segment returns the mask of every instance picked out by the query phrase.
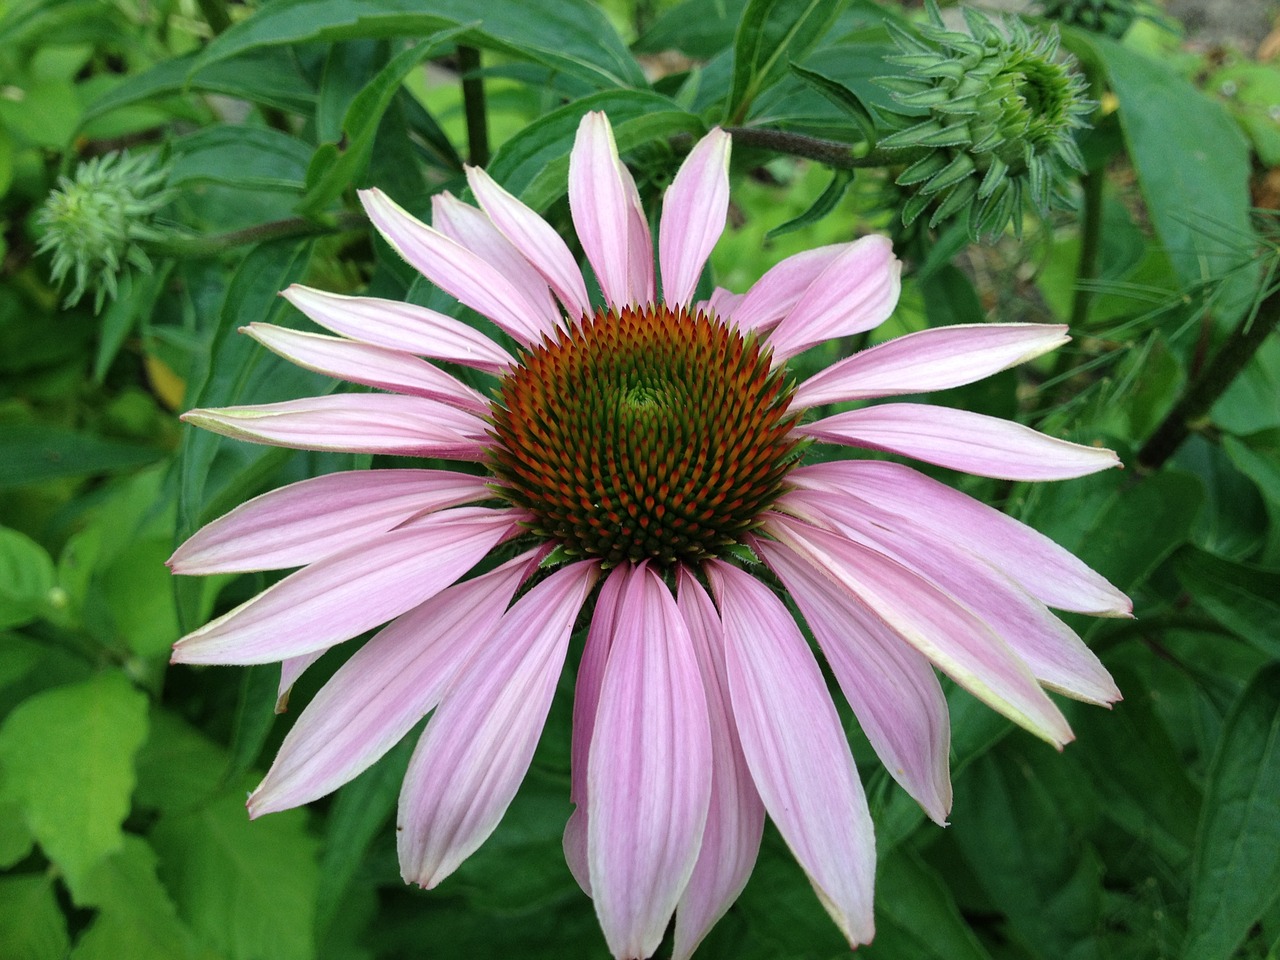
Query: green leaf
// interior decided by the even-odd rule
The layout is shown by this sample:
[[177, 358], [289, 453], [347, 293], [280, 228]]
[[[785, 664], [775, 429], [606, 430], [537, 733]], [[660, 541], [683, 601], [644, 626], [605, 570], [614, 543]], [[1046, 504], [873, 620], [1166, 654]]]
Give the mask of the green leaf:
[[531, 59], [599, 86], [646, 86], [643, 74], [600, 9], [586, 0], [489, 0], [481, 6], [465, 0], [279, 0], [225, 31], [208, 46], [196, 65], [197, 73], [208, 65], [266, 47], [314, 40], [327, 42], [349, 39], [424, 35], [470, 23], [482, 16], [482, 25], [465, 34], [466, 42], [496, 50], [521, 59]]
[[1196, 854], [1185, 957], [1189, 960], [1228, 960], [1260, 916], [1274, 903], [1280, 890], [1280, 794], [1280, 665], [1273, 664], [1256, 675], [1236, 702], [1224, 726], [1211, 770]]
[[67, 954], [69, 940], [64, 919], [56, 899], [52, 876], [47, 874], [0, 877], [0, 957], [16, 960], [63, 960]]
[[216, 124], [175, 140], [169, 185], [177, 188], [203, 182], [221, 183], [243, 189], [302, 190], [311, 153], [310, 146], [297, 138], [273, 129], [240, 125]]
[[148, 736], [137, 755], [135, 802], [141, 806], [165, 812], [184, 812], [202, 804], [214, 795], [227, 764], [227, 755], [224, 749], [171, 712], [157, 707], [151, 713]]
[[801, 60], [827, 30], [845, 5], [842, 0], [750, 0], [738, 26], [734, 41], [734, 60], [732, 81], [725, 116], [730, 123], [740, 123], [745, 119], [756, 96], [786, 76], [790, 60]]
[[229, 797], [188, 813], [165, 815], [155, 827], [150, 838], [160, 858], [159, 872], [183, 917], [201, 940], [222, 952], [230, 960], [309, 960], [315, 952], [313, 929], [318, 871], [316, 862], [317, 842], [306, 833], [306, 816], [300, 811], [287, 811], [250, 823], [241, 798]]
[[587, 112], [598, 110], [608, 114], [621, 153], [651, 141], [683, 134], [698, 136], [706, 131], [699, 118], [679, 108], [671, 99], [646, 91], [606, 91], [582, 98], [544, 115], [508, 141], [496, 152], [489, 167], [492, 176], [534, 209], [543, 210], [567, 191], [568, 157], [581, 119]]
[[661, 14], [635, 42], [632, 48], [635, 52], [651, 54], [676, 49], [697, 60], [710, 60], [732, 43], [747, 0], [684, 0]]
[[876, 886], [876, 936], [872, 944], [858, 950], [859, 959], [912, 960], [990, 960], [990, 956], [963, 918], [950, 891], [939, 875], [913, 853], [900, 851], [878, 863]]
[[[1254, 261], [1255, 235], [1249, 219], [1249, 145], [1222, 106], [1207, 97], [1170, 68], [1105, 37], [1069, 31], [1073, 43], [1088, 44], [1103, 65], [1120, 106], [1120, 122], [1154, 226], [1182, 284], [1189, 286], [1226, 275], [1230, 270]], [[1231, 325], [1253, 298], [1257, 274], [1252, 270], [1235, 270], [1225, 284], [1220, 320]]]
[[53, 562], [44, 548], [21, 532], [0, 527], [0, 629], [23, 625], [37, 619], [48, 606], [50, 593], [56, 582]]
[[1210, 616], [1270, 657], [1280, 660], [1280, 635], [1276, 632], [1280, 621], [1280, 573], [1225, 559], [1193, 546], [1186, 546], [1177, 553], [1174, 566], [1180, 582]]
[[21, 805], [11, 801], [0, 801], [0, 870], [5, 870], [27, 857], [33, 848], [34, 840], [21, 815]]
[[38, 694], [15, 708], [0, 728], [0, 765], [5, 771], [5, 793], [20, 804], [26, 823], [50, 860], [61, 869], [74, 894], [96, 864], [123, 843], [121, 825], [129, 809], [134, 782], [133, 756], [147, 734], [147, 698], [132, 687], [121, 673], [109, 672], [82, 683], [57, 688]]
[[111, 365], [116, 358], [127, 337], [153, 314], [161, 294], [165, 291], [173, 266], [169, 260], [149, 272], [126, 272], [119, 279], [119, 295], [102, 314], [102, 327], [93, 369], [93, 382], [98, 385], [102, 384]]
[[93, 924], [78, 941], [69, 960], [180, 960], [196, 955], [196, 947], [191, 932], [179, 919], [172, 901], [156, 875], [157, 856], [148, 843], [138, 836], [127, 834], [122, 849], [99, 864], [93, 871], [80, 891], [79, 904], [98, 908], [99, 913]]
[[116, 637], [131, 651], [143, 657], [167, 656], [172, 645], [181, 635], [173, 593], [173, 579], [164, 563], [173, 550], [171, 530], [160, 536], [133, 540], [101, 574], [101, 592], [111, 616]]
[[1211, 419], [1215, 425], [1234, 434], [1247, 434], [1280, 427], [1280, 338], [1272, 336], [1265, 342], [1242, 372], [1236, 378], [1214, 405], [1211, 411]]
[[367, 167], [381, 119], [409, 72], [425, 59], [434, 55], [473, 26], [475, 22], [450, 30], [444, 30], [393, 57], [352, 100], [344, 116], [341, 135], [337, 143], [322, 144], [311, 161], [306, 177], [306, 192], [297, 209], [303, 215], [312, 215], [322, 210], [342, 193]]
[[779, 236], [808, 226], [822, 219], [835, 210], [854, 178], [853, 170], [835, 169], [832, 173], [832, 178], [829, 184], [808, 209], [798, 216], [766, 232], [766, 239], [771, 240]]
[[58, 478], [130, 471], [158, 460], [164, 456], [164, 450], [120, 442], [68, 429], [44, 425], [18, 423], [0, 426], [0, 446], [6, 453], [0, 460], [0, 487], [39, 483]]
[[1280, 566], [1280, 429], [1271, 429], [1241, 437], [1225, 436], [1222, 441], [1223, 448], [1237, 469], [1255, 484], [1262, 496], [1269, 518], [1267, 533], [1268, 540], [1258, 560], [1263, 566]]

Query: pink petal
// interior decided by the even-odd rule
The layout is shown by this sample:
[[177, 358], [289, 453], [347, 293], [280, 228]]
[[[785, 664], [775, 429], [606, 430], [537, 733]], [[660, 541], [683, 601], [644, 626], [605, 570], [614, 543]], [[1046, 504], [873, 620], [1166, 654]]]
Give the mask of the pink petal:
[[172, 662], [239, 664], [267, 663], [301, 655], [345, 641], [398, 615], [435, 595], [467, 571], [496, 545], [518, 531], [519, 511], [462, 507], [414, 520], [389, 532], [370, 537], [286, 577], [257, 596], [176, 642]]
[[744, 295], [736, 294], [722, 287], [716, 286], [709, 300], [704, 304], [699, 305], [701, 309], [726, 321], [730, 321], [744, 299]]
[[948, 407], [909, 403], [890, 403], [844, 412], [797, 428], [797, 432], [828, 443], [845, 444], [900, 454], [967, 473], [1002, 479], [1036, 481], [1075, 478], [1121, 465], [1115, 453], [1107, 449], [1078, 444], [1054, 438], [1011, 421]]
[[509, 354], [484, 334], [452, 317], [409, 303], [365, 297], [352, 297], [329, 293], [294, 284], [282, 292], [282, 296], [312, 320], [325, 328], [364, 342], [435, 359], [447, 361], [497, 374], [504, 374], [515, 363]]
[[664, 197], [659, 233], [659, 254], [664, 302], [669, 306], [684, 306], [689, 304], [705, 263], [724, 229], [729, 203], [729, 166], [731, 137], [717, 126], [698, 142], [685, 160]]
[[704, 566], [719, 605], [723, 623], [729, 691], [742, 748], [764, 806], [816, 890], [820, 900], [852, 946], [873, 938], [873, 895], [875, 848], [872, 823], [847, 741], [820, 670], [792, 617], [769, 589], [747, 573], [715, 559]]
[[633, 178], [621, 161], [608, 119], [603, 112], [589, 112], [582, 118], [570, 157], [568, 191], [571, 213], [577, 233], [609, 305], [615, 307], [654, 302], [652, 241]]
[[851, 495], [794, 490], [779, 500], [779, 507], [802, 516], [810, 511], [820, 522], [833, 525], [845, 534], [921, 574], [975, 613], [1028, 665], [1036, 679], [1050, 688], [1074, 698], [1105, 706], [1122, 698], [1112, 677], [1081, 639], [1044, 606], [987, 563], [920, 528], [889, 522]]
[[976, 324], [933, 328], [887, 341], [828, 367], [800, 385], [791, 405], [796, 408], [895, 395], [930, 392], [974, 382], [1038, 356], [1067, 342], [1066, 325], [1018, 324]]
[[304, 480], [258, 496], [202, 528], [175, 551], [168, 563], [175, 574], [189, 575], [266, 570], [302, 566], [338, 552], [370, 536], [384, 532], [415, 516], [492, 497], [485, 478], [449, 471], [409, 469], [382, 469], [339, 472]]
[[979, 618], [926, 579], [873, 549], [791, 518], [773, 514], [762, 528], [839, 586], [850, 602], [860, 604], [982, 701], [1036, 735], [1059, 747], [1074, 738], [1064, 717], [1039, 686], [1025, 664]]
[[327, 650], [323, 649], [281, 661], [281, 676], [279, 681], [275, 713], [281, 714], [287, 711], [289, 697], [293, 686], [303, 673], [322, 656]]
[[617, 608], [616, 627], [604, 676], [589, 757], [588, 822], [588, 860], [594, 903], [607, 943], [618, 960], [648, 957], [656, 951], [697, 859], [708, 808], [711, 786], [711, 747], [706, 700], [688, 629], [668, 588], [654, 569], [642, 562], [630, 576]]
[[614, 567], [603, 584], [597, 597], [575, 684], [571, 749], [571, 774], [570, 801], [577, 806], [566, 825], [564, 840], [566, 861], [579, 884], [589, 896], [591, 892], [587, 851], [588, 791], [589, 755], [605, 670], [617, 622], [618, 605], [626, 585], [631, 565], [625, 563]]
[[179, 419], [223, 436], [264, 444], [310, 450], [387, 454], [467, 460], [482, 460], [488, 441], [485, 422], [471, 414], [428, 398], [378, 394], [344, 393], [259, 405], [190, 410]]
[[427, 726], [410, 763], [400, 795], [398, 842], [401, 870], [404, 880], [429, 888], [443, 880], [484, 841], [496, 827], [527, 771], [561, 671], [574, 621], [599, 573], [596, 561], [583, 561], [560, 569], [519, 600], [457, 678]]
[[730, 319], [742, 332], [753, 331], [764, 333], [773, 329], [795, 306], [824, 271], [848, 251], [853, 244], [836, 244], [801, 252], [784, 259], [769, 270], [734, 304], [727, 317], [724, 311], [719, 312], [722, 318]]
[[688, 627], [694, 653], [697, 658], [707, 702], [712, 747], [711, 792], [708, 814], [698, 858], [677, 908], [673, 960], [687, 960], [713, 926], [739, 896], [755, 864], [763, 830], [765, 812], [742, 749], [732, 711], [724, 655], [723, 626], [710, 598], [689, 569], [680, 567], [678, 606]]
[[593, 313], [581, 271], [567, 245], [557, 232], [532, 210], [500, 186], [480, 167], [467, 167], [467, 178], [473, 194], [494, 224], [539, 273], [561, 301], [571, 318], [580, 318]]
[[533, 343], [555, 330], [555, 324], [546, 318], [541, 304], [542, 290], [524, 291], [507, 278], [497, 266], [409, 214], [378, 189], [368, 189], [358, 194], [371, 221], [391, 246], [407, 261], [439, 288], [491, 320], [510, 335], [525, 344]]
[[755, 539], [751, 545], [779, 576], [807, 621], [861, 726], [889, 773], [925, 810], [934, 821], [944, 826], [952, 798], [949, 770], [950, 727], [947, 700], [929, 662], [876, 617], [789, 550], [776, 543]]
[[901, 464], [880, 461], [846, 460], [828, 462], [799, 468], [788, 477], [793, 483], [808, 488], [852, 493], [887, 516], [886, 524], [909, 525], [913, 531], [925, 530], [991, 564], [1033, 596], [1051, 607], [1101, 616], [1129, 616], [1133, 607], [1127, 597], [1069, 552], [1039, 532], [989, 506]]
[[517, 588], [533, 571], [540, 555], [534, 550], [476, 578], [449, 587], [392, 622], [359, 649], [330, 679], [294, 723], [264, 780], [248, 800], [253, 817], [298, 806], [328, 794], [369, 767], [416, 725], [441, 699], [460, 667], [491, 637]]
[[488, 412], [488, 403], [482, 395], [446, 372], [403, 351], [261, 323], [253, 323], [241, 330], [277, 354], [306, 369], [355, 383], [404, 394], [425, 397], [482, 415]]
[[818, 276], [769, 336], [776, 363], [823, 342], [872, 329], [887, 319], [896, 306], [900, 290], [901, 263], [894, 257], [890, 241], [883, 236], [864, 237], [850, 245]]
[[432, 196], [433, 225], [442, 234], [465, 247], [503, 275], [526, 299], [537, 312], [540, 323], [552, 330], [560, 325], [561, 317], [545, 279], [515, 246], [509, 241], [484, 212], [459, 200], [446, 191]]

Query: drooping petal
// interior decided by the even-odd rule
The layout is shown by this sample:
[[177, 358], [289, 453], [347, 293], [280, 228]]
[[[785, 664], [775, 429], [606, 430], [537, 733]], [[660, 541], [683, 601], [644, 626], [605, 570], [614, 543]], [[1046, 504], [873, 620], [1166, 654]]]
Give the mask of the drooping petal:
[[801, 252], [786, 258], [770, 269], [735, 302], [724, 304], [725, 309], [717, 311], [722, 318], [729, 319], [743, 332], [752, 331], [763, 333], [773, 329], [794, 307], [819, 276], [834, 262], [850, 248], [853, 244], [835, 244]]
[[428, 398], [378, 394], [344, 393], [266, 404], [190, 410], [179, 418], [185, 422], [231, 438], [275, 446], [309, 450], [385, 454], [467, 460], [482, 459], [487, 443], [484, 422], [474, 415]]
[[485, 478], [451, 471], [411, 469], [382, 469], [340, 472], [307, 479], [255, 497], [202, 528], [178, 548], [167, 563], [174, 573], [184, 575], [258, 571], [302, 566], [338, 552], [373, 535], [389, 530], [411, 517], [491, 497]]
[[706, 694], [712, 748], [711, 796], [698, 859], [677, 908], [672, 960], [687, 960], [713, 926], [739, 896], [755, 864], [762, 835], [765, 811], [744, 756], [733, 716], [724, 657], [723, 628], [712, 601], [690, 570], [680, 567], [678, 606], [688, 628]]
[[504, 373], [515, 363], [510, 355], [487, 336], [454, 318], [410, 303], [365, 297], [353, 297], [329, 293], [294, 284], [280, 294], [316, 323], [332, 331], [364, 342], [439, 360], [451, 362], [496, 374]]
[[614, 567], [602, 585], [597, 597], [575, 683], [571, 745], [571, 772], [570, 801], [576, 805], [566, 825], [563, 844], [568, 865], [583, 891], [589, 895], [591, 891], [587, 849], [588, 795], [588, 775], [590, 748], [605, 670], [616, 626], [619, 602], [626, 585], [631, 564], [625, 563]]
[[433, 226], [441, 233], [465, 247], [503, 275], [524, 297], [537, 314], [541, 323], [553, 329], [560, 324], [561, 318], [546, 282], [540, 273], [497, 227], [484, 212], [459, 200], [446, 191], [432, 195]]
[[841, 252], [814, 281], [768, 337], [777, 363], [822, 342], [872, 329], [889, 317], [896, 305], [900, 291], [901, 264], [893, 254], [891, 242], [885, 237], [872, 235], [860, 239]]
[[609, 305], [615, 307], [652, 302], [654, 296], [652, 242], [633, 178], [620, 159], [610, 124], [604, 112], [589, 112], [582, 118], [570, 157], [568, 192], [571, 213], [577, 233]]
[[281, 675], [278, 686], [275, 714], [281, 714], [286, 712], [292, 687], [305, 671], [328, 651], [324, 649], [286, 659], [281, 662]]
[[607, 943], [618, 960], [649, 957], [656, 951], [697, 859], [711, 791], [711, 748], [706, 699], [687, 627], [664, 580], [644, 562], [630, 576], [617, 610], [615, 631], [604, 676], [589, 757], [588, 821], [588, 861], [594, 903]]
[[811, 488], [853, 494], [878, 510], [887, 512], [895, 524], [926, 530], [989, 563], [1043, 603], [1055, 608], [1101, 616], [1131, 616], [1132, 605], [1126, 596], [1069, 552], [1041, 533], [1003, 513], [909, 467], [896, 463], [866, 460], [842, 460], [801, 467], [790, 475], [791, 482]]
[[379, 189], [359, 191], [359, 197], [370, 219], [385, 239], [400, 255], [433, 283], [462, 303], [488, 318], [513, 337], [525, 344], [537, 342], [542, 335], [554, 332], [555, 324], [548, 321], [539, 309], [540, 290], [531, 298], [503, 274], [497, 266], [409, 214]]
[[1041, 481], [1075, 478], [1121, 465], [1114, 451], [1057, 439], [1012, 421], [948, 407], [908, 403], [890, 403], [844, 412], [797, 428], [797, 432], [825, 442], [851, 445], [900, 454], [938, 465], [978, 475], [1009, 480]]
[[335, 645], [389, 620], [435, 595], [460, 577], [496, 545], [516, 532], [520, 511], [463, 507], [427, 516], [361, 542], [297, 571], [233, 610], [177, 641], [172, 662], [191, 663], [251, 664], [278, 661]]
[[860, 603], [956, 681], [989, 706], [1059, 748], [1074, 738], [1064, 717], [1038, 684], [1026, 665], [979, 618], [926, 579], [880, 553], [846, 538], [781, 515], [771, 514], [762, 528], [847, 592], [850, 602]]
[[1122, 697], [1108, 671], [1081, 639], [1045, 607], [992, 567], [970, 553], [927, 534], [883, 522], [859, 500], [848, 495], [798, 490], [789, 492], [778, 501], [778, 507], [801, 516], [808, 515], [923, 575], [980, 617], [1012, 651], [1025, 662], [1039, 682], [1070, 697], [1101, 705], [1111, 704]]
[[659, 232], [659, 254], [664, 302], [671, 307], [688, 305], [707, 259], [724, 229], [729, 203], [729, 166], [731, 137], [717, 126], [698, 142], [685, 160], [664, 197]]
[[945, 825], [952, 797], [949, 769], [950, 728], [947, 701], [929, 661], [817, 571], [785, 547], [769, 541], [755, 540], [751, 545], [781, 579], [807, 621], [862, 728], [890, 774], [918, 802], [935, 822]]
[[738, 568], [714, 559], [704, 565], [719, 606], [724, 629], [726, 664], [732, 708], [745, 756], [766, 810], [814, 886], [819, 898], [851, 945], [869, 942], [874, 935], [873, 908], [875, 847], [872, 823], [849, 746], [818, 666], [791, 615], [767, 587]]
[[412, 758], [402, 786], [398, 818], [398, 848], [403, 879], [430, 889], [445, 878], [488, 837], [500, 820], [525, 775], [548, 712], [575, 619], [597, 577], [598, 563], [584, 560], [558, 570], [517, 602], [458, 676], [424, 732]]
[[800, 384], [792, 403], [794, 408], [939, 390], [974, 382], [1053, 350], [1070, 340], [1065, 325], [1031, 324], [973, 324], [934, 328], [899, 337], [868, 349], [828, 367]]
[[571, 318], [578, 319], [592, 312], [585, 284], [577, 263], [564, 240], [545, 220], [494, 181], [481, 167], [467, 167], [466, 174], [471, 190], [489, 218], [494, 224], [539, 273], [561, 301]]
[[354, 383], [405, 394], [425, 397], [479, 414], [487, 412], [488, 404], [483, 396], [448, 373], [405, 352], [351, 340], [298, 331], [263, 323], [252, 323], [241, 330], [272, 351], [301, 367]]
[[393, 621], [365, 644], [333, 675], [291, 727], [266, 777], [248, 800], [253, 817], [294, 807], [326, 795], [359, 774], [382, 756], [439, 702], [461, 666], [492, 635], [517, 588], [534, 570], [540, 553], [533, 550], [481, 576], [450, 587]]

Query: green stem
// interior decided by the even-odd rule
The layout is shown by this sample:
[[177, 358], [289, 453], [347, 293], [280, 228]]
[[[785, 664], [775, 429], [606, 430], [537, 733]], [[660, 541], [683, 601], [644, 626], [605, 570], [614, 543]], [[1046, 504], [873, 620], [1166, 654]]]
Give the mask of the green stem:
[[911, 150], [873, 150], [861, 156], [846, 144], [779, 130], [751, 127], [729, 127], [726, 132], [730, 133], [735, 145], [761, 148], [822, 163], [834, 168], [843, 169], [868, 168], [910, 163], [920, 154]]
[[216, 36], [222, 33], [231, 26], [232, 22], [226, 9], [225, 0], [197, 0], [202, 15], [211, 30], [213, 35]]
[[1097, 278], [1098, 257], [1100, 250], [1101, 224], [1102, 219], [1104, 176], [1100, 170], [1083, 175], [1081, 179], [1084, 203], [1081, 226], [1081, 252], [1077, 270], [1075, 291], [1070, 323], [1071, 329], [1078, 329], [1085, 325], [1092, 293], [1090, 284]]
[[457, 49], [468, 138], [469, 161], [473, 166], [485, 166], [489, 158], [486, 102], [482, 78], [479, 73], [481, 64], [479, 49], [465, 45], [459, 45]]
[[1247, 315], [1175, 406], [1156, 429], [1140, 450], [1137, 459], [1138, 470], [1156, 470], [1173, 455], [1191, 432], [1203, 426], [1212, 407], [1253, 357], [1280, 321], [1280, 288], [1272, 290], [1259, 305], [1256, 314]]
[[157, 256], [184, 259], [198, 259], [211, 258], [239, 247], [285, 238], [323, 235], [361, 229], [367, 226], [368, 221], [363, 213], [345, 211], [335, 216], [331, 224], [300, 217], [266, 223], [235, 231], [209, 236], [175, 236], [148, 242], [145, 248]]

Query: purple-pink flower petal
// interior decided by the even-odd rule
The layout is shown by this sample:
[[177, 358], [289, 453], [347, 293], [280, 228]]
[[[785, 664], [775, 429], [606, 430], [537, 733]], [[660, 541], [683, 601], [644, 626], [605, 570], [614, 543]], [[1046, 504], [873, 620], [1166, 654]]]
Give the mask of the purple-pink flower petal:
[[592, 895], [605, 939], [617, 960], [648, 957], [656, 951], [696, 862], [707, 814], [711, 788], [711, 746], [706, 699], [687, 627], [668, 586], [645, 562], [633, 570], [620, 599], [590, 748], [588, 797], [588, 857]]
[[275, 713], [280, 714], [286, 712], [292, 687], [305, 671], [326, 653], [327, 649], [323, 649], [285, 659], [281, 663], [281, 675], [278, 683]]
[[835, 244], [801, 252], [786, 258], [767, 271], [747, 292], [736, 299], [717, 304], [714, 295], [712, 301], [721, 317], [731, 321], [742, 331], [768, 332], [793, 310], [795, 306], [824, 271], [850, 248], [853, 244]]
[[505, 350], [484, 334], [449, 316], [409, 303], [366, 297], [355, 297], [329, 293], [294, 284], [280, 294], [313, 321], [329, 330], [364, 342], [434, 359], [447, 361], [497, 374], [505, 373], [515, 362]]
[[1002, 479], [1034, 481], [1071, 479], [1121, 465], [1113, 450], [1059, 440], [1015, 422], [954, 408], [912, 403], [888, 403], [837, 414], [797, 428], [797, 433], [830, 443], [846, 444], [904, 455], [930, 463], [978, 475]]
[[742, 750], [732, 711], [724, 655], [723, 627], [713, 603], [691, 571], [683, 565], [679, 571], [678, 606], [686, 624], [701, 674], [706, 697], [712, 749], [710, 803], [698, 858], [677, 908], [672, 960], [687, 960], [713, 926], [737, 898], [746, 883], [756, 861], [762, 835], [765, 811]]
[[487, 443], [485, 421], [470, 413], [427, 398], [380, 394], [343, 393], [267, 404], [191, 410], [180, 417], [185, 422], [234, 439], [305, 450], [372, 453], [471, 460], [482, 459]]
[[752, 545], [783, 582], [807, 621], [863, 730], [892, 777], [920, 804], [933, 821], [945, 825], [952, 798], [949, 768], [950, 725], [947, 702], [930, 662], [863, 606], [851, 601], [835, 584], [783, 545], [758, 539]]
[[426, 728], [413, 755], [401, 790], [398, 818], [398, 846], [403, 879], [430, 889], [444, 879], [493, 832], [525, 775], [541, 733], [563, 663], [574, 621], [598, 575], [598, 563], [584, 560], [558, 570], [517, 602], [458, 676]]
[[731, 137], [719, 128], [715, 128], [698, 142], [685, 160], [664, 197], [659, 232], [659, 256], [663, 300], [668, 307], [688, 306], [706, 261], [724, 229], [729, 203], [729, 166]]
[[796, 408], [945, 389], [971, 383], [1057, 348], [1069, 340], [1065, 325], [1029, 324], [974, 324], [934, 328], [902, 336], [870, 348], [822, 370], [799, 385], [791, 405]]
[[174, 645], [173, 662], [190, 663], [252, 664], [277, 661], [333, 646], [386, 621], [425, 601], [456, 580], [499, 543], [517, 531], [520, 511], [462, 507], [416, 519], [394, 530], [368, 538], [288, 576], [240, 606], [182, 638]]
[[491, 637], [517, 588], [532, 573], [540, 554], [535, 549], [481, 576], [453, 585], [396, 619], [367, 642], [336, 672], [296, 720], [265, 778], [249, 799], [250, 815], [257, 816], [297, 806], [328, 794], [369, 767], [416, 725], [441, 700], [460, 667]]
[[733, 712], [745, 756], [765, 808], [818, 893], [821, 902], [852, 946], [870, 941], [874, 935], [873, 902], [875, 847], [872, 823], [845, 734], [816, 661], [789, 612], [762, 582], [724, 561], [712, 560], [704, 565], [719, 606], [724, 629], [726, 665]]

